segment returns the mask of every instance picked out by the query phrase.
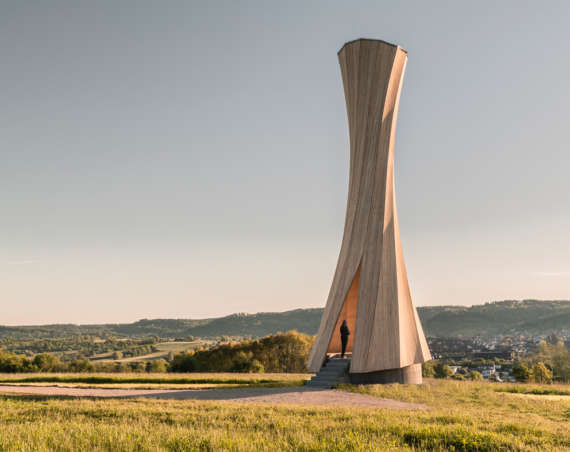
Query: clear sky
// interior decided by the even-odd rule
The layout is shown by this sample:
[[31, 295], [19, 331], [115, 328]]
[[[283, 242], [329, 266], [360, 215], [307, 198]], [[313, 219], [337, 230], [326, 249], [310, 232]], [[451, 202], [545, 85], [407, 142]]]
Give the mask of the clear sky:
[[570, 2], [482, 1], [163, 1], [29, 2], [0, 0], [0, 324], [123, 322], [146, 318], [201, 318], [240, 312], [276, 311], [325, 305], [341, 242], [347, 194], [349, 148], [344, 96], [336, 54], [344, 42], [360, 37], [379, 38], [401, 45], [409, 54], [400, 107], [396, 145], [396, 197], [407, 269], [415, 305], [475, 304], [502, 299], [570, 299], [570, 26]]

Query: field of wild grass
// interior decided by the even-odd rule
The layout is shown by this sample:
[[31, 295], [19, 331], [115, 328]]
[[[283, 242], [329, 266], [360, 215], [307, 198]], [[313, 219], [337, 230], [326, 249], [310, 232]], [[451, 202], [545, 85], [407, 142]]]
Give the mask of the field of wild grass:
[[276, 387], [301, 386], [305, 380], [310, 378], [311, 374], [239, 373], [38, 373], [34, 374], [26, 373], [0, 373], [0, 384], [37, 385], [45, 385], [66, 387], [154, 389], [180, 389], [236, 387]]
[[[544, 400], [535, 392], [526, 397], [523, 391], [504, 392], [505, 385], [497, 383], [431, 380], [420, 386], [347, 386], [343, 389], [375, 396], [427, 404], [430, 410], [416, 411], [361, 408], [334, 408], [192, 401], [117, 399], [112, 400], [52, 398], [0, 395], [0, 450], [67, 451], [115, 450], [124, 451], [168, 450], [239, 451], [322, 451], [390, 451], [419, 450], [440, 451], [570, 451], [570, 399]], [[560, 391], [569, 390], [569, 386], [557, 386]]]

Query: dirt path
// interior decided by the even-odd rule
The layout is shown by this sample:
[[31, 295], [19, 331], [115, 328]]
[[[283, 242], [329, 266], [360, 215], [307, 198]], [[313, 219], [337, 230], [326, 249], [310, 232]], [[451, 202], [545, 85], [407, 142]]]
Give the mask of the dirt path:
[[328, 406], [354, 406], [399, 409], [428, 409], [426, 405], [409, 403], [363, 395], [340, 390], [324, 389], [315, 389], [303, 387], [275, 388], [241, 388], [197, 390], [147, 389], [107, 389], [85, 388], [68, 388], [49, 386], [0, 385], [0, 393], [22, 394], [52, 396], [93, 397], [140, 397], [164, 399], [226, 401], [251, 403], [292, 404]]

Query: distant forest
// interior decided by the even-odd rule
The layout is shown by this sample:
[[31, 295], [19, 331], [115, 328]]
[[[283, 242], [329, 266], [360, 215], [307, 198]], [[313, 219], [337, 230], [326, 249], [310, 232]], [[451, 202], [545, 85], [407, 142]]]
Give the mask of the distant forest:
[[[297, 309], [280, 313], [234, 314], [219, 318], [197, 320], [185, 319], [165, 319], [141, 320], [128, 324], [77, 325], [65, 324], [38, 326], [22, 326], [14, 327], [0, 326], [0, 347], [3, 339], [21, 340], [47, 338], [95, 337], [104, 338], [186, 338], [190, 336], [202, 338], [238, 337], [245, 338], [256, 338], [280, 332], [295, 330], [313, 336], [317, 331], [323, 309]], [[570, 301], [507, 300], [468, 307], [455, 306], [419, 307], [418, 311], [426, 335], [433, 337], [486, 337], [509, 334], [541, 335], [563, 330], [570, 331]]]

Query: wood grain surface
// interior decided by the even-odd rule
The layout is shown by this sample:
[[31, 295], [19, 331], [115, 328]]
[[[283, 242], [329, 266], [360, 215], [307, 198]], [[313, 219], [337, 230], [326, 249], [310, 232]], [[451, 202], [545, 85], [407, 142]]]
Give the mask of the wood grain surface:
[[361, 39], [345, 44], [338, 54], [343, 79], [350, 136], [350, 172], [348, 198], [343, 240], [336, 270], [315, 343], [309, 361], [309, 370], [315, 372], [320, 369], [328, 353], [340, 352], [340, 323], [346, 318], [351, 332], [348, 350], [352, 355], [350, 371], [358, 373], [400, 368], [426, 361], [431, 358], [418, 315], [412, 301], [404, 263], [396, 210], [393, 169], [394, 163], [394, 143], [399, 100], [408, 53], [399, 47], [382, 41]]

